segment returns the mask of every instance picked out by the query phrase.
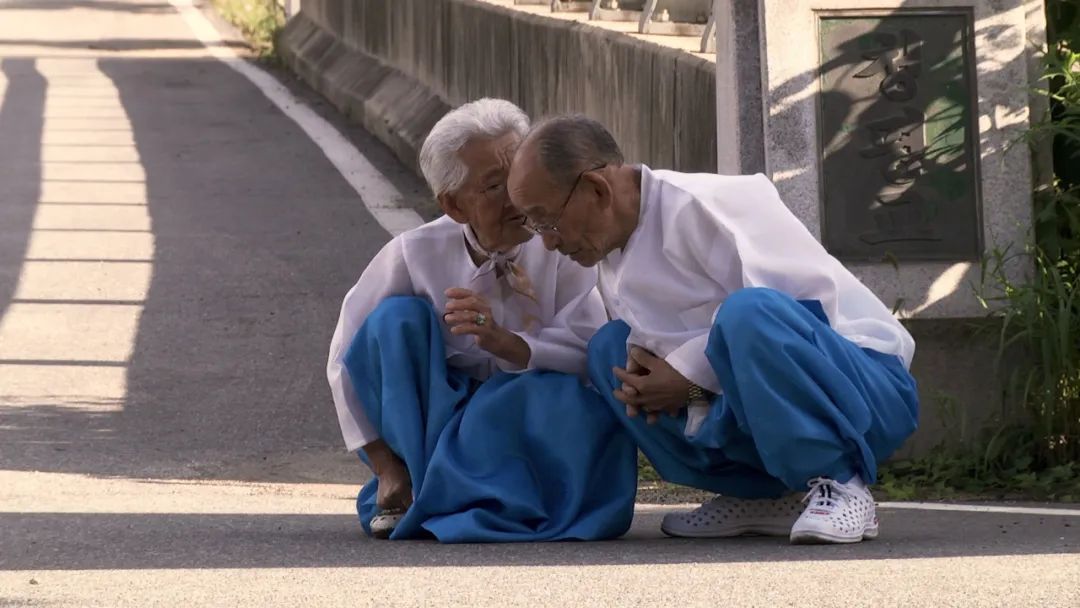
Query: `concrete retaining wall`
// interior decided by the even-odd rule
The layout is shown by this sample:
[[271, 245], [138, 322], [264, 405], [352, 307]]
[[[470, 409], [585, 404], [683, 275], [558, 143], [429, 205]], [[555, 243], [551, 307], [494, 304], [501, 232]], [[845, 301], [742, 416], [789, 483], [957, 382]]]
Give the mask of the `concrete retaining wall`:
[[704, 59], [588, 25], [527, 14], [473, 0], [305, 0], [301, 14], [289, 22], [282, 36], [282, 52], [289, 64], [318, 91], [388, 144], [403, 162], [415, 167], [416, 151], [425, 134], [447, 109], [484, 96], [508, 98], [534, 117], [580, 111], [608, 125], [631, 161], [686, 171], [716, 171], [715, 65]]
[[329, 100], [344, 114], [361, 125], [387, 145], [402, 162], [419, 174], [417, 155], [423, 139], [431, 128], [450, 108], [447, 103], [418, 81], [402, 72], [389, 67], [371, 56], [345, 46], [337, 36], [308, 18], [303, 13], [289, 21], [281, 39], [282, 55], [296, 73]]

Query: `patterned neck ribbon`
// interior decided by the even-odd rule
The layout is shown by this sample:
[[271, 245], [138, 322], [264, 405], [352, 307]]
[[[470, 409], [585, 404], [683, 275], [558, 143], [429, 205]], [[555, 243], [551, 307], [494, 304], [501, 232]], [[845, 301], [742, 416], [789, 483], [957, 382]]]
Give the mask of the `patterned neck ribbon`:
[[539, 322], [538, 315], [539, 301], [532, 282], [524, 269], [515, 261], [522, 249], [522, 244], [507, 252], [489, 252], [481, 245], [472, 228], [466, 224], [464, 230], [466, 241], [471, 248], [484, 259], [472, 276], [470, 282], [470, 289], [491, 297], [499, 297], [495, 287], [497, 282], [501, 280], [517, 295], [524, 299], [520, 303], [523, 324], [526, 329], [531, 329], [532, 325]]

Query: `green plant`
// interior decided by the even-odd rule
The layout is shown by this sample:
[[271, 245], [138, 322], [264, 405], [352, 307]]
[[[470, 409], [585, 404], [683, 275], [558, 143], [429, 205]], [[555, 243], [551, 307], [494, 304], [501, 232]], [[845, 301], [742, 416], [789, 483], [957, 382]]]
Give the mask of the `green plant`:
[[274, 61], [277, 57], [275, 45], [276, 37], [285, 22], [284, 12], [276, 0], [213, 0], [214, 5], [223, 17], [237, 27], [248, 41], [260, 59]]
[[880, 468], [877, 488], [885, 497], [898, 500], [927, 499], [954, 499], [972, 497], [1023, 498], [1068, 501], [1080, 499], [1080, 463], [1069, 462], [1051, 467], [1041, 466], [1034, 457], [1036, 440], [1034, 429], [1027, 425], [1017, 425], [1011, 418], [1001, 417], [996, 424], [973, 437], [968, 436], [967, 422], [954, 396], [940, 392], [936, 397], [938, 413], [947, 438], [943, 440], [927, 454], [919, 458], [887, 463]]
[[1028, 430], [1012, 425], [1002, 427], [977, 447], [951, 448], [940, 446], [921, 458], [889, 463], [880, 468], [877, 488], [885, 497], [896, 500], [986, 498], [1023, 498], [1069, 502], [1080, 500], [1080, 463], [1069, 462], [1049, 467], [1037, 467], [1033, 453], [1035, 438]]
[[[1080, 460], [1080, 183], [1072, 183], [1064, 172], [1080, 160], [1080, 54], [1070, 48], [1066, 38], [1059, 41], [1045, 54], [1044, 89], [1038, 91], [1049, 99], [1051, 111], [1028, 132], [1026, 140], [1036, 146], [1054, 145], [1056, 175], [1050, 183], [1036, 188], [1032, 242], [1019, 252], [996, 251], [986, 263], [986, 279], [998, 294], [984, 299], [984, 305], [1001, 319], [999, 355], [1019, 352], [1020, 364], [1008, 379], [1009, 400], [1022, 407], [1027, 430], [1033, 435], [1030, 451], [1034, 471], [1060, 466]], [[1009, 271], [1018, 263], [1032, 269], [1030, 279], [1016, 282]], [[1080, 20], [1071, 20], [1072, 27], [1080, 28]]]
[[656, 482], [661, 481], [661, 478], [644, 454], [639, 451], [638, 454], [638, 475], [639, 481], [643, 481]]
[[1038, 464], [1048, 466], [1076, 460], [1080, 457], [1080, 279], [1080, 262], [1075, 253], [1055, 259], [1038, 245], [1030, 245], [1022, 256], [1033, 263], [1034, 273], [1030, 280], [1022, 283], [1011, 280], [1005, 270], [1014, 259], [1000, 252], [992, 258], [990, 275], [1003, 295], [985, 299], [988, 308], [997, 300], [1004, 304], [997, 312], [1002, 317], [999, 355], [1018, 350], [1023, 360], [1009, 378], [1007, 394], [1010, 401], [1023, 407], [1024, 419], [1040, 439], [1034, 447]]

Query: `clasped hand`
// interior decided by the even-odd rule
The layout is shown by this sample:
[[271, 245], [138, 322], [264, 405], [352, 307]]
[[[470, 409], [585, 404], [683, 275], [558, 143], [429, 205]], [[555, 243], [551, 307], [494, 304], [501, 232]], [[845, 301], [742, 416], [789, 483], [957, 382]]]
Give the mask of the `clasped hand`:
[[648, 423], [653, 425], [658, 419], [661, 412], [675, 417], [687, 403], [691, 382], [674, 369], [667, 361], [638, 346], [630, 346], [626, 368], [613, 367], [614, 374], [623, 384], [613, 392], [615, 397], [626, 405], [627, 416], [635, 417], [644, 412]]

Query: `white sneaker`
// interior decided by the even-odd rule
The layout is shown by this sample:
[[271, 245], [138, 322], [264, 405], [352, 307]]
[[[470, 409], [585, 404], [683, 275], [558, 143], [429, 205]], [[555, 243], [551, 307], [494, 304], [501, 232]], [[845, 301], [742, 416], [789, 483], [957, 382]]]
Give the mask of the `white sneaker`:
[[715, 538], [753, 535], [784, 536], [788, 534], [802, 507], [801, 502], [795, 494], [777, 499], [743, 499], [725, 496], [717, 496], [691, 512], [666, 514], [660, 529], [669, 536], [697, 538]]
[[847, 483], [840, 483], [828, 478], [819, 477], [809, 482], [810, 489], [803, 499], [807, 506], [790, 531], [790, 542], [795, 544], [854, 543], [878, 537], [879, 527], [874, 501], [864, 482], [857, 476]]

